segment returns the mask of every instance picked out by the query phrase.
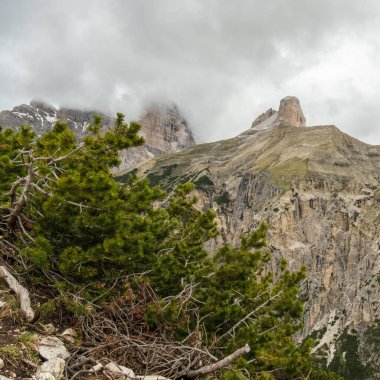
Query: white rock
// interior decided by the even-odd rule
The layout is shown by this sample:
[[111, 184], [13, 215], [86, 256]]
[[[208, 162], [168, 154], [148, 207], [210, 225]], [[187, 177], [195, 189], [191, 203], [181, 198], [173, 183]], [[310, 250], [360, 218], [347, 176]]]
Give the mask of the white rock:
[[4, 363], [3, 359], [0, 358], [0, 369], [4, 368]]
[[10, 378], [6, 377], [7, 376], [0, 375], [0, 380], [12, 380]]
[[6, 302], [0, 300], [0, 308], [1, 308], [6, 305]]
[[38, 367], [35, 377], [36, 380], [58, 380], [62, 379], [65, 366], [65, 360], [61, 358], [57, 357], [44, 362], [41, 366]]
[[74, 343], [77, 336], [77, 334], [75, 330], [71, 328], [67, 328], [61, 335], [62, 339], [70, 343]]
[[104, 368], [110, 372], [117, 374], [123, 375], [129, 378], [135, 378], [135, 375], [133, 370], [123, 366], [117, 364], [113, 362], [111, 362], [107, 364]]
[[35, 377], [36, 380], [57, 380], [57, 378], [50, 373], [42, 373]]
[[169, 379], [159, 375], [148, 375], [146, 376], [141, 376], [140, 375], [139, 380], [171, 380]]
[[103, 368], [103, 365], [100, 363], [97, 364], [91, 368], [91, 372], [97, 372]]
[[70, 355], [63, 343], [59, 338], [55, 337], [44, 337], [39, 341], [38, 350], [39, 354], [45, 359], [48, 360], [56, 358], [67, 359], [71, 356]]
[[69, 328], [65, 330], [64, 330], [62, 334], [62, 335], [66, 335], [74, 337], [74, 338], [77, 337], [77, 333], [73, 328]]

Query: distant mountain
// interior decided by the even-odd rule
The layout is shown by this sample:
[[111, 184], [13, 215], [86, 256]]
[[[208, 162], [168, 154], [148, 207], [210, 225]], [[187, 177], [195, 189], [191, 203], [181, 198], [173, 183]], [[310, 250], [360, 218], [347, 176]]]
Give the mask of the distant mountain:
[[160, 104], [152, 104], [145, 109], [142, 116], [138, 121], [141, 126], [140, 134], [146, 139], [146, 145], [125, 150], [120, 155], [122, 161], [120, 165], [114, 172], [118, 173], [135, 164], [149, 159], [160, 154], [170, 152], [174, 152], [190, 146], [195, 145], [195, 140], [186, 120], [178, 108], [175, 104]]
[[[195, 144], [195, 140], [186, 120], [176, 105], [172, 104], [152, 104], [147, 107], [139, 121], [141, 125], [141, 134], [145, 137], [146, 143], [144, 146], [130, 149], [123, 151], [120, 156], [122, 161], [121, 165], [115, 171], [124, 170], [134, 164], [146, 160], [163, 153], [176, 151]], [[104, 129], [110, 128], [113, 124], [115, 119], [99, 111], [86, 111], [67, 108], [57, 108], [45, 102], [32, 100], [29, 105], [25, 104], [14, 107], [12, 111], [4, 111], [0, 112], [0, 127], [7, 128], [18, 129], [21, 125], [26, 124], [30, 125], [38, 134], [42, 134], [50, 130], [56, 121], [65, 121], [68, 125], [70, 129], [74, 131], [78, 138], [81, 139], [86, 135], [88, 125], [93, 122], [94, 115], [97, 114], [103, 117]]]
[[298, 99], [289, 96], [281, 101], [278, 111], [270, 109], [257, 118], [249, 130], [232, 139], [190, 147], [180, 152], [161, 156], [136, 166], [139, 174], [146, 175], [153, 182], [168, 188], [179, 182], [193, 181], [198, 187], [199, 207], [211, 207], [217, 212], [221, 235], [217, 245], [222, 241], [236, 243], [242, 234], [255, 228], [261, 220], [267, 220], [269, 224], [269, 240], [274, 257], [284, 256], [294, 269], [306, 264], [310, 275], [304, 285], [305, 311], [304, 326], [299, 338], [314, 337], [319, 341], [315, 349], [321, 363], [344, 374], [346, 379], [379, 379], [380, 373], [380, 146], [372, 146], [359, 141], [331, 125], [308, 127]]

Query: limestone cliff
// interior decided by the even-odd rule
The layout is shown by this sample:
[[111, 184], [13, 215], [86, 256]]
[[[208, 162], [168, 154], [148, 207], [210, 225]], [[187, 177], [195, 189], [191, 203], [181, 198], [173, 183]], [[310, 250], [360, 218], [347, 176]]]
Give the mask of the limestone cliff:
[[190, 146], [195, 145], [195, 140], [186, 120], [178, 108], [175, 104], [166, 105], [162, 104], [152, 104], [147, 107], [139, 121], [141, 128], [140, 134], [145, 138], [146, 142], [145, 146], [124, 150], [121, 154], [121, 165], [114, 171], [118, 173], [135, 164], [144, 161], [162, 153], [173, 152]]
[[[305, 120], [298, 99], [289, 97], [282, 100], [278, 112], [271, 110], [260, 116], [251, 129], [232, 139], [194, 146], [180, 152], [155, 158], [137, 167], [139, 172], [148, 176], [154, 182], [169, 187], [178, 182], [193, 181], [198, 187], [199, 207], [211, 207], [216, 210], [221, 231], [220, 241], [236, 242], [243, 233], [252, 230], [261, 220], [269, 220], [269, 240], [275, 258], [282, 256], [287, 258], [291, 267], [307, 266], [309, 275], [304, 287], [305, 309], [304, 327], [298, 339], [314, 336], [319, 340], [314, 350], [326, 365], [334, 366], [337, 362], [350, 364], [352, 352], [357, 351], [361, 362], [356, 379], [375, 379], [380, 373], [379, 335], [380, 304], [380, 146], [372, 146], [361, 142], [347, 135], [334, 126], [305, 127]], [[353, 348], [346, 347], [350, 337], [354, 337], [357, 345]]]

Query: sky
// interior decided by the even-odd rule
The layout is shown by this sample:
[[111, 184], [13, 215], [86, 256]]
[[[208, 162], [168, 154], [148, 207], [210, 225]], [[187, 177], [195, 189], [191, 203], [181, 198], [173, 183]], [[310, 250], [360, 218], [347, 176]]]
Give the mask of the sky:
[[34, 98], [60, 106], [97, 110], [112, 114], [123, 111], [129, 119], [137, 119], [149, 102], [175, 102], [183, 112], [198, 141], [205, 142], [232, 137], [249, 128], [255, 117], [269, 108], [277, 109], [281, 98], [290, 95], [299, 97], [308, 125], [333, 124], [345, 132], [370, 144], [380, 144], [380, 0], [374, 0], [164, 0], [0, 0], [0, 110], [11, 109]]

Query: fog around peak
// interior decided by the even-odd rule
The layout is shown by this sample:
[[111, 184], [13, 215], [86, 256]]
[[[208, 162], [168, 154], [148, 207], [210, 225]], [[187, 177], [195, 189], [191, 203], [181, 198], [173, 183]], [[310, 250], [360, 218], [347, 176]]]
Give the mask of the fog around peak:
[[0, 0], [0, 110], [8, 109], [36, 98], [58, 106], [99, 110], [108, 113], [123, 112], [130, 118], [138, 118], [145, 106], [152, 102], [167, 103], [174, 102], [185, 116], [200, 141], [210, 141], [231, 137], [247, 129], [258, 115], [272, 107], [277, 109], [281, 99], [289, 94], [296, 95], [300, 100], [308, 125], [323, 124], [334, 124], [344, 131], [370, 144], [380, 144], [380, 124], [378, 114], [378, 100], [380, 96], [380, 77], [377, 73], [380, 62], [380, 3], [375, 0], [349, 2], [341, 0], [276, 0], [265, 2], [257, 0], [221, 1], [184, 0], [180, 2], [165, 0], [134, 1], [130, 0], [90, 0], [55, 2], [44, 0]]

